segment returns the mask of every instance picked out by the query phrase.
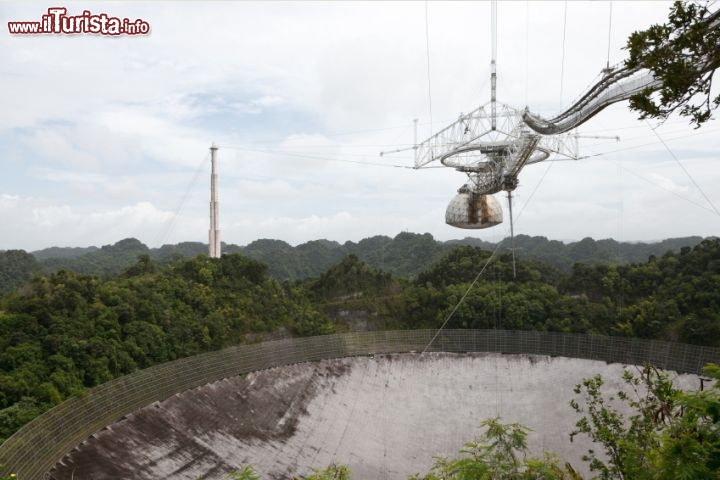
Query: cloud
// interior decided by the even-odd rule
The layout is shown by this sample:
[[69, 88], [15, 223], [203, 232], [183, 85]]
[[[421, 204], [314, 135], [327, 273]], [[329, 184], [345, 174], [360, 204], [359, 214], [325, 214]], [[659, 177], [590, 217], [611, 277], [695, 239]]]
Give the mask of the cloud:
[[67, 133], [68, 128], [64, 126], [57, 126], [53, 127], [42, 127], [22, 136], [20, 142], [35, 155], [46, 158], [58, 163], [73, 167], [87, 167], [91, 168], [96, 165], [97, 159], [71, 142]]
[[665, 190], [676, 193], [680, 194], [688, 191], [690, 187], [687, 185], [682, 185], [677, 183], [672, 179], [664, 176], [657, 173], [652, 173], [648, 176], [657, 186]]
[[226, 225], [223, 231], [224, 241], [230, 242], [229, 238], [240, 239], [237, 243], [246, 244], [257, 238], [281, 238], [292, 244], [299, 244], [310, 240], [323, 238], [337, 241], [342, 243], [349, 240], [358, 241], [368, 236], [367, 231], [374, 231], [373, 235], [383, 235], [394, 236], [403, 231], [424, 232], [430, 218], [436, 218], [441, 214], [440, 209], [430, 212], [423, 212], [416, 217], [399, 218], [389, 214], [383, 215], [372, 214], [364, 215], [343, 211], [327, 215], [316, 215], [287, 217], [283, 216], [261, 217], [256, 216]]
[[[429, 2], [426, 39], [425, 4], [418, 2], [275, 2], [159, 3], [88, 3], [83, 9], [149, 21], [153, 32], [148, 36], [109, 38], [97, 36], [9, 36], [1, 54], [0, 101], [6, 114], [0, 116], [0, 187], [3, 218], [20, 226], [1, 240], [8, 246], [110, 243], [131, 235], [150, 242], [206, 240], [210, 142], [218, 142], [222, 239], [235, 244], [272, 236], [295, 243], [323, 236], [340, 241], [382, 233], [393, 235], [404, 229], [430, 232], [442, 239], [476, 236], [489, 238], [506, 235], [507, 225], [486, 231], [461, 231], [444, 225], [444, 208], [466, 176], [450, 169], [412, 170], [413, 159], [413, 118], [418, 118], [420, 140], [489, 99], [489, 3]], [[703, 207], [707, 202], [648, 127], [620, 104], [604, 110], [581, 128], [590, 136], [619, 136], [623, 139], [580, 139], [581, 154], [600, 156], [555, 164], [542, 181], [545, 164], [524, 169], [516, 195], [518, 211], [526, 204], [517, 232], [569, 239], [623, 235], [632, 240], [717, 232], [717, 219]], [[498, 98], [513, 106], [550, 114], [559, 111], [589, 85], [607, 61], [608, 5], [603, 3], [501, 2], [498, 23]], [[714, 189], [717, 125], [694, 132], [685, 121], [672, 119], [656, 130], [713, 202], [720, 202]], [[621, 48], [630, 32], [665, 18], [668, 3], [622, 2], [613, 5], [610, 63], [623, 59]], [[7, 2], [0, 7], [0, 22], [39, 19], [47, 7]]]
[[0, 194], [0, 223], [13, 226], [3, 232], [0, 249], [22, 248], [29, 251], [49, 246], [48, 237], [52, 239], [52, 245], [67, 246], [82, 246], [114, 243], [122, 238], [135, 237], [148, 242], [150, 237], [159, 233], [161, 226], [172, 220], [172, 212], [164, 211], [147, 202], [142, 202], [113, 209], [94, 208], [90, 206], [80, 208], [59, 204], [47, 199]]

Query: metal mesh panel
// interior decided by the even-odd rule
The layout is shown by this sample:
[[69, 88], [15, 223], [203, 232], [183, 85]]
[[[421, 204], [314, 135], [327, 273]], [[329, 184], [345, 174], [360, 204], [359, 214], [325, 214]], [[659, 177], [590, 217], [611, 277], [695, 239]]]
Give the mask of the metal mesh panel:
[[[104, 427], [140, 408], [192, 388], [233, 376], [284, 365], [351, 356], [388, 353], [421, 352], [434, 337], [436, 330], [360, 332], [272, 341], [258, 344], [238, 346], [165, 363], [112, 380], [81, 395], [67, 400], [29, 423], [0, 446], [0, 465], [5, 465], [5, 473], [15, 472], [20, 480], [42, 479], [48, 470], [70, 450]], [[699, 373], [707, 362], [720, 363], [720, 349], [642, 339], [580, 334], [565, 334], [550, 332], [491, 330], [443, 330], [426, 351], [459, 353], [474, 352], [492, 352], [510, 354], [529, 354], [571, 357], [629, 364], [650, 363], [659, 367], [683, 373]]]

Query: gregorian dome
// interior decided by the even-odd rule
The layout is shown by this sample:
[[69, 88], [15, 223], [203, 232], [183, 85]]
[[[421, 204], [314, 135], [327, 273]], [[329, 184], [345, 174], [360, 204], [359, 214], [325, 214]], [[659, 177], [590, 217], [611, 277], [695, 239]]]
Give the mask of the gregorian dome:
[[480, 194], [471, 190], [466, 184], [459, 189], [457, 194], [449, 203], [446, 210], [445, 220], [447, 224], [455, 227], [467, 229], [479, 229], [488, 228], [502, 223], [503, 219], [503, 214], [501, 206], [497, 199], [492, 195], [488, 195]]

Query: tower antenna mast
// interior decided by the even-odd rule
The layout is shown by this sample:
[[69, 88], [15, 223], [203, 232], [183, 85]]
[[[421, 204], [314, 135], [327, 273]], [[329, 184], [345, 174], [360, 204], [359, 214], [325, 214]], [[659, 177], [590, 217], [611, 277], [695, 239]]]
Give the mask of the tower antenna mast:
[[491, 127], [493, 131], [497, 128], [496, 92], [496, 87], [497, 75], [496, 71], [497, 51], [497, 0], [492, 0], [491, 3]]
[[217, 179], [217, 175], [216, 164], [218, 148], [214, 142], [210, 148], [211, 158], [211, 187], [210, 210], [209, 248], [209, 258], [220, 258], [221, 254], [220, 232], [218, 218], [218, 202]]

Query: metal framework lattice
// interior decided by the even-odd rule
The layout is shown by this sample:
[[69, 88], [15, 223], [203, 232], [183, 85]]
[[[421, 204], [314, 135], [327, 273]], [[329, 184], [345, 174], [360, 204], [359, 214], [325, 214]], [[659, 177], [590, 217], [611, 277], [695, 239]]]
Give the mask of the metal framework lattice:
[[[444, 165], [468, 174], [474, 191], [480, 194], [491, 194], [504, 190], [514, 190], [517, 186], [517, 177], [521, 169], [526, 165], [540, 162], [554, 155], [565, 158], [577, 159], [577, 141], [572, 135], [543, 136], [530, 130], [523, 121], [523, 112], [501, 103], [498, 109], [492, 101], [469, 113], [460, 115], [459, 119], [416, 146], [415, 168], [420, 168], [434, 161], [439, 161]], [[496, 109], [494, 117], [491, 109], [494, 105]]]

